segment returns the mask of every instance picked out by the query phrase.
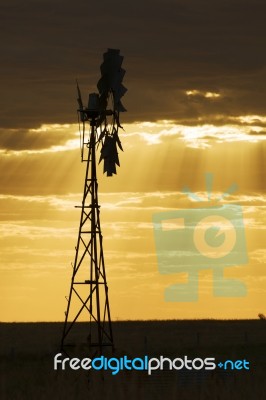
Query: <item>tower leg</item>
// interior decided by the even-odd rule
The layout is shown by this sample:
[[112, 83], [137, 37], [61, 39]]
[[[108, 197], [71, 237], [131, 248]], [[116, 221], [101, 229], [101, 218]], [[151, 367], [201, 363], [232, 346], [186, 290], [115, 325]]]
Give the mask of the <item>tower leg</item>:
[[74, 341], [73, 345], [78, 345], [74, 331], [79, 331], [77, 322], [86, 322], [88, 328], [86, 332], [87, 340], [89, 347], [95, 347], [101, 354], [104, 346], [111, 346], [113, 349], [113, 338], [108, 293], [108, 288], [105, 270], [104, 254], [103, 249], [103, 240], [100, 223], [100, 207], [98, 203], [98, 188], [96, 168], [96, 132], [95, 121], [93, 118], [90, 123], [91, 127], [91, 132], [87, 150], [88, 155], [87, 159], [85, 180], [81, 211], [79, 230], [69, 295], [61, 344], [61, 350], [66, 351], [70, 337]]

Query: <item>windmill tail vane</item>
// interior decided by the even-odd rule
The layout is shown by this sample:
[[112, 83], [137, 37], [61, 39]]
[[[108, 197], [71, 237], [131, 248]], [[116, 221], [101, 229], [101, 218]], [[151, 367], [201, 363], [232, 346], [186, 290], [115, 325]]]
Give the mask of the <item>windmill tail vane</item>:
[[86, 161], [84, 158], [84, 146], [88, 146], [89, 140], [85, 141], [85, 123], [88, 121], [96, 127], [97, 131], [97, 137], [96, 144], [101, 145], [101, 150], [99, 162], [103, 161], [103, 172], [110, 176], [116, 173], [116, 166], [120, 166], [117, 147], [123, 151], [123, 149], [118, 134], [119, 128], [123, 129], [120, 123], [120, 112], [126, 112], [121, 100], [127, 90], [122, 83], [126, 71], [122, 68], [123, 56], [120, 55], [120, 50], [114, 49], [108, 49], [103, 56], [103, 62], [100, 67], [101, 77], [97, 83], [98, 93], [90, 93], [87, 107], [83, 105], [82, 97], [79, 86], [77, 81], [77, 97], [79, 118], [83, 125], [82, 138], [83, 136], [82, 161]]
[[83, 104], [80, 90], [79, 85], [77, 80], [76, 79], [77, 93], [78, 94], [77, 101], [79, 106], [79, 110], [77, 111], [82, 112], [84, 107], [83, 108]]

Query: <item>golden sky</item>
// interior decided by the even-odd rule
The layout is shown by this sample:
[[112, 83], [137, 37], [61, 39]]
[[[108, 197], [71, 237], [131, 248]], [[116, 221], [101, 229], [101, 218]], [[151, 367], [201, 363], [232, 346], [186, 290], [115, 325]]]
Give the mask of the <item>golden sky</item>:
[[[108, 178], [102, 174], [102, 164], [98, 170], [100, 194], [102, 231], [104, 236], [105, 261], [109, 287], [111, 311], [114, 319], [159, 318], [253, 318], [262, 310], [265, 299], [265, 247], [266, 201], [261, 172], [265, 159], [259, 159], [265, 152], [266, 141], [261, 137], [250, 138], [244, 128], [204, 126], [193, 127], [179, 126], [169, 121], [124, 124], [125, 131], [121, 136], [125, 152], [120, 154], [121, 166], [116, 177]], [[1, 196], [1, 281], [2, 321], [62, 320], [71, 277], [71, 263], [74, 259], [79, 220], [79, 209], [73, 208], [81, 202], [85, 167], [80, 161], [79, 140], [76, 124], [67, 126], [44, 126], [36, 135], [46, 129], [47, 135], [56, 136], [63, 132], [66, 138], [77, 137], [52, 148], [3, 152], [1, 161], [6, 179], [4, 192]], [[224, 200], [223, 204], [240, 204], [243, 210], [249, 264], [225, 268], [225, 276], [238, 279], [246, 284], [248, 291], [247, 296], [239, 298], [218, 298], [213, 296], [212, 269], [201, 270], [199, 274], [199, 298], [197, 302], [165, 302], [164, 289], [169, 285], [186, 281], [188, 275], [184, 272], [165, 275], [160, 274], [157, 260], [152, 219], [155, 213], [174, 210], [190, 209], [195, 207], [195, 202], [182, 191], [184, 187], [189, 187], [192, 192], [204, 200], [202, 207], [208, 207], [205, 179], [206, 172], [212, 172], [214, 176], [212, 199], [218, 198], [235, 182], [239, 188]], [[231, 130], [232, 137], [222, 141], [218, 134], [225, 135]], [[205, 129], [210, 132], [207, 138], [201, 136]]]
[[[2, 80], [0, 139], [0, 249], [1, 321], [63, 321], [69, 288], [79, 225], [79, 209], [74, 207], [81, 203], [85, 168], [80, 161], [79, 135], [76, 113], [75, 77], [79, 78], [84, 98], [96, 88], [102, 56], [107, 47], [120, 48], [125, 58], [123, 66], [127, 70], [123, 84], [129, 89], [122, 102], [128, 110], [120, 117], [124, 130], [119, 134], [125, 151], [120, 153], [121, 166], [116, 177], [108, 178], [102, 174], [102, 165], [98, 167], [99, 196], [107, 278], [109, 286], [111, 314], [113, 319], [226, 318], [256, 318], [258, 313], [265, 312], [266, 211], [265, 176], [266, 131], [265, 26], [263, 5], [258, 1], [245, 3], [235, 0], [230, 3], [218, 1], [203, 3], [167, 0], [162, 10], [162, 1], [152, 1], [153, 13], [148, 0], [126, 5], [122, 2], [95, 4], [89, 10], [85, 1], [77, 8], [67, 0], [62, 11], [59, 0], [21, 3], [16, 0], [0, 5], [4, 17], [0, 72]], [[205, 173], [213, 173], [212, 199], [217, 199], [233, 184], [237, 185], [236, 191], [219, 202], [227, 206], [237, 204], [242, 207], [248, 256], [248, 264], [224, 267], [225, 277], [238, 279], [246, 284], [248, 295], [238, 298], [213, 296], [213, 277], [211, 268], [199, 271], [199, 299], [194, 302], [165, 302], [164, 291], [170, 285], [186, 282], [187, 274], [183, 272], [162, 275], [158, 264], [154, 236], [153, 216], [160, 212], [192, 209], [198, 206], [182, 189], [187, 188], [204, 201], [200, 206], [209, 208]]]

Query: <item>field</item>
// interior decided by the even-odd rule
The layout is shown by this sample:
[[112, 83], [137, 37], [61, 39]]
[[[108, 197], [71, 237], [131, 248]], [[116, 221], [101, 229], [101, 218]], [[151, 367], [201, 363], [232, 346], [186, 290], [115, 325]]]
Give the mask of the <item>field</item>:
[[[230, 321], [208, 320], [197, 320], [189, 321], [172, 320], [170, 321], [117, 321], [113, 323], [115, 346], [115, 352], [107, 351], [106, 356], [119, 357], [126, 355], [131, 358], [144, 356], [157, 357], [161, 355], [172, 359], [187, 356], [193, 358], [215, 357], [217, 362], [229, 359], [250, 361], [249, 370], [234, 370], [217, 368], [213, 371], [197, 370], [157, 370], [148, 375], [146, 371], [122, 371], [113, 376], [110, 371], [85, 371], [68, 369], [55, 371], [53, 367], [54, 355], [59, 352], [62, 329], [62, 323], [0, 323], [0, 349], [1, 365], [0, 396], [1, 400], [88, 399], [139, 399], [161, 399], [167, 396], [168, 399], [201, 399], [208, 400], [265, 398], [266, 346], [266, 321], [256, 320], [238, 320]], [[79, 335], [86, 337], [87, 324], [79, 323], [76, 328]], [[85, 351], [82, 344], [72, 351]]]

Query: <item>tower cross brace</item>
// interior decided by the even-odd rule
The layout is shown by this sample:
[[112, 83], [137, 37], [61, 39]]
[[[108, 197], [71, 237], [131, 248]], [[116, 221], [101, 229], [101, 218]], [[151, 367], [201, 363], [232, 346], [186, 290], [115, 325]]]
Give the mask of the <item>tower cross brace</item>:
[[82, 203], [80, 207], [81, 211], [79, 230], [70, 288], [69, 296], [67, 299], [67, 309], [65, 313], [65, 319], [61, 344], [61, 350], [67, 352], [68, 341], [74, 332], [77, 321], [85, 315], [85, 321], [89, 322], [87, 334], [87, 343], [90, 347], [94, 347], [101, 353], [104, 346], [111, 346], [113, 349], [113, 337], [108, 294], [108, 289], [105, 268], [103, 245], [103, 237], [101, 232], [100, 219], [100, 207], [98, 201], [98, 189], [96, 163], [96, 137], [97, 133], [95, 116], [91, 116], [90, 120], [90, 134], [88, 142], [83, 144], [84, 148], [86, 147], [87, 155], [84, 160], [84, 150], [82, 153], [82, 161], [86, 161], [86, 170]]

